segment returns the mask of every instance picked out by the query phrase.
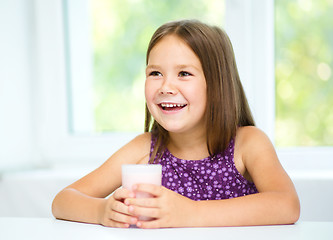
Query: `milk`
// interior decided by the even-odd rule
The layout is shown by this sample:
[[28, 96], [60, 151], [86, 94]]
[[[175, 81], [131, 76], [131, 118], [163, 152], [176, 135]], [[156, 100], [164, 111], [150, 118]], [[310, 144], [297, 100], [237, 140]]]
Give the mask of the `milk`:
[[[132, 191], [133, 184], [145, 183], [154, 184], [159, 186], [161, 185], [162, 173], [162, 167], [161, 165], [151, 164], [128, 164], [126, 165], [122, 165], [122, 187]], [[136, 198], [148, 198], [153, 197], [151, 194], [142, 192], [136, 192]], [[145, 217], [141, 216], [143, 217], [139, 217], [140, 220], [151, 220], [151, 218]]]

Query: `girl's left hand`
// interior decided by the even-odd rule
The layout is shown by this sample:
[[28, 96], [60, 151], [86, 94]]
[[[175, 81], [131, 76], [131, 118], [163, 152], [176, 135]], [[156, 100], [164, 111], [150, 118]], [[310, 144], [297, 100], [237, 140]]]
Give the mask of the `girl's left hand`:
[[137, 216], [144, 216], [153, 218], [153, 220], [147, 221], [138, 221], [136, 225], [140, 228], [156, 228], [175, 227], [179, 227], [192, 226], [191, 220], [196, 219], [190, 214], [193, 214], [195, 209], [195, 201], [192, 200], [170, 190], [164, 187], [151, 184], [138, 184], [133, 187], [133, 192], [146, 192], [154, 196], [151, 198], [129, 198], [125, 199], [124, 203], [129, 206], [128, 210], [130, 214]]

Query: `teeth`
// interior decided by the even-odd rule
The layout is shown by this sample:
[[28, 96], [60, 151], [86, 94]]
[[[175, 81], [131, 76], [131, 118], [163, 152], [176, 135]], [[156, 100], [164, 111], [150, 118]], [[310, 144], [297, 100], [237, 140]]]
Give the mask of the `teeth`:
[[187, 104], [173, 104], [165, 103], [161, 103], [161, 106], [164, 107], [182, 107], [186, 105]]

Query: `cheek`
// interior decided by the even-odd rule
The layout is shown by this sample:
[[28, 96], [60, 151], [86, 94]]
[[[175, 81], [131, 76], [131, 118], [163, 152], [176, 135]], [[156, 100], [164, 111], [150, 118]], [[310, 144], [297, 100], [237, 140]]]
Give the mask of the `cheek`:
[[145, 99], [149, 109], [153, 105], [154, 105], [155, 98], [157, 89], [158, 89], [156, 85], [157, 84], [155, 84], [148, 80], [146, 80], [145, 87]]
[[146, 103], [148, 110], [151, 115], [154, 115], [154, 92], [150, 85], [145, 84], [145, 97]]
[[196, 109], [200, 115], [205, 113], [204, 112], [206, 111], [207, 103], [207, 96], [206, 89], [205, 87], [201, 87], [194, 90], [193, 91], [191, 95], [191, 96], [195, 96], [192, 98], [192, 102], [195, 104], [196, 108]]
[[186, 90], [188, 96], [191, 96], [191, 100], [197, 104], [202, 105], [206, 105], [207, 99], [206, 89], [205, 86], [196, 86], [195, 88], [187, 89]]
[[201, 97], [202, 101], [202, 102], [206, 108], [207, 100], [207, 88], [206, 81], [204, 80], [199, 88], [200, 89], [200, 93], [199, 93]]
[[147, 103], [149, 103], [152, 99], [151, 100], [152, 91], [151, 86], [147, 80], [146, 79], [145, 86], [145, 98]]

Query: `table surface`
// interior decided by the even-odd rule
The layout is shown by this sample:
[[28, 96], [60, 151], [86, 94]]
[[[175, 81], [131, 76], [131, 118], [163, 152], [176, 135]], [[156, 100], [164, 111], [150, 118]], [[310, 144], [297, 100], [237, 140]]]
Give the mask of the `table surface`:
[[19, 239], [55, 239], [59, 240], [68, 239], [92, 240], [96, 239], [100, 240], [107, 239], [109, 240], [126, 239], [138, 240], [142, 239], [146, 240], [153, 239], [163, 240], [166, 239], [170, 240], [181, 239], [199, 240], [218, 239], [230, 239], [234, 240], [243, 239], [253, 239], [257, 240], [264, 239], [281, 239], [285, 240], [290, 239], [319, 239], [333, 239], [333, 222], [299, 222], [293, 225], [260, 226], [250, 227], [223, 227], [201, 228], [181, 228], [159, 229], [140, 229], [136, 228], [122, 229], [104, 227], [100, 225], [88, 224], [58, 220], [51, 218], [12, 218], [2, 217], [0, 220], [0, 239], [4, 240]]

